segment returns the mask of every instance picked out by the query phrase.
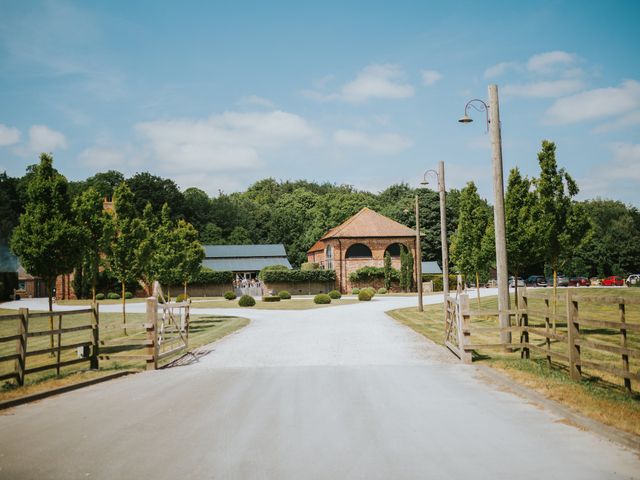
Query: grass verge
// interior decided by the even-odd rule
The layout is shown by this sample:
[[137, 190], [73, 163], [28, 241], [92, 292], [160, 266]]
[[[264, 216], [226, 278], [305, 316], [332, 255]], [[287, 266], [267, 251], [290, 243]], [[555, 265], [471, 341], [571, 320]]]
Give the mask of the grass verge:
[[[566, 365], [554, 362], [549, 366], [545, 357], [532, 351], [530, 360], [520, 358], [520, 352], [507, 352], [481, 349], [473, 352], [474, 362], [481, 362], [504, 373], [513, 380], [546, 396], [585, 416], [633, 434], [640, 435], [640, 394], [636, 393], [640, 386], [636, 383], [631, 386], [636, 390], [631, 395], [625, 391], [620, 379], [595, 371], [583, 371], [583, 378], [579, 383], [571, 379]], [[416, 312], [414, 307], [386, 312], [393, 318], [438, 344], [443, 345], [444, 328], [442, 304], [426, 306], [423, 313]], [[617, 320], [617, 308], [584, 302], [579, 312], [586, 317]], [[639, 291], [627, 289], [606, 289], [582, 288], [573, 290], [574, 295], [621, 296], [637, 296]], [[618, 341], [620, 335], [605, 329], [581, 329], [582, 333], [602, 342]], [[620, 356], [583, 350], [583, 354], [605, 362], [620, 363]], [[640, 308], [630, 305], [627, 310], [627, 322], [640, 322]], [[497, 343], [497, 336], [479, 334], [471, 337], [473, 343]], [[497, 308], [497, 298], [483, 298], [481, 307], [488, 310]], [[494, 317], [474, 321], [472, 325], [487, 326], [497, 324]], [[640, 339], [637, 334], [628, 336], [629, 345], [636, 349], [640, 347]], [[560, 313], [565, 306], [561, 300], [567, 289], [561, 289], [558, 307]], [[564, 345], [560, 342], [555, 342], [551, 349], [562, 351]], [[566, 324], [557, 323], [558, 332], [566, 331]], [[478, 309], [475, 300], [471, 300], [471, 308]], [[638, 364], [632, 364], [632, 371], [638, 371]], [[539, 321], [534, 318], [530, 318], [530, 325]]]

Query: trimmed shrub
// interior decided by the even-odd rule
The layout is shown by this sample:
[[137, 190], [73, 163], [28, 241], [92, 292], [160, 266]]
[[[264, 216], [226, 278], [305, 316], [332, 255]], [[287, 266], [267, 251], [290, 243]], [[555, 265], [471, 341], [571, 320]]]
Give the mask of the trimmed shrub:
[[264, 281], [266, 279], [262, 276], [268, 272], [288, 271], [289, 270], [286, 266], [278, 264], [279, 265], [272, 265], [262, 268], [258, 275], [259, 279]]
[[330, 290], [332, 291], [328, 292], [328, 296], [332, 299], [340, 299], [342, 295], [341, 294], [339, 291], [335, 290]]
[[281, 301], [281, 297], [276, 295], [272, 295], [274, 296], [263, 296], [262, 299], [263, 302], [277, 302]]
[[379, 288], [377, 292], [379, 294], [387, 294], [388, 292], [388, 290], [386, 288], [382, 287], [383, 288]]
[[[443, 274], [424, 274], [422, 276], [423, 282], [433, 281], [433, 291], [438, 292], [443, 291]], [[457, 285], [457, 275], [449, 275], [449, 282], [450, 290], [455, 290], [455, 286]]]
[[224, 298], [227, 300], [233, 300], [237, 298], [237, 296], [235, 292], [231, 291], [228, 291], [224, 293]]
[[309, 271], [318, 270], [320, 267], [319, 263], [309, 262], [305, 262], [301, 264], [300, 269], [302, 271]]
[[121, 298], [120, 294], [113, 292], [109, 292], [107, 295], [107, 299], [112, 300], [117, 300], [121, 299]]
[[260, 273], [260, 279], [266, 283], [305, 282], [335, 282], [336, 275], [334, 270], [310, 270], [306, 271], [298, 270], [267, 270], [263, 269]]
[[179, 303], [183, 302], [189, 299], [190, 298], [189, 296], [184, 294], [181, 294], [176, 297], [176, 302]]
[[104, 300], [105, 298], [105, 294], [103, 293], [97, 293], [96, 296], [96, 300]]
[[126, 291], [125, 294], [125, 299], [132, 299], [134, 297], [132, 292]]
[[291, 295], [288, 291], [284, 290], [278, 293], [278, 295], [282, 300], [286, 300], [291, 299]]
[[358, 295], [360, 293], [360, 289], [358, 288], [353, 288], [352, 290], [352, 294], [354, 295]]
[[376, 290], [374, 288], [370, 287], [366, 287], [360, 291], [368, 291], [372, 299], [375, 296], [376, 292]]
[[240, 307], [251, 307], [255, 306], [255, 299], [251, 296], [246, 294], [241, 296], [238, 303]]
[[373, 297], [368, 289], [364, 289], [360, 291], [358, 295], [358, 300], [361, 301], [370, 301], [372, 298]]
[[314, 303], [317, 304], [330, 304], [331, 302], [331, 298], [329, 295], [325, 294], [319, 294], [314, 297]]

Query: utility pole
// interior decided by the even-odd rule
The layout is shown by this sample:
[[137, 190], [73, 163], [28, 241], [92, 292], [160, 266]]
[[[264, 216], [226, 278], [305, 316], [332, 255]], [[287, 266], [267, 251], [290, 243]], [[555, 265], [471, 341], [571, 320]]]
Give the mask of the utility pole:
[[[494, 83], [488, 86], [489, 105], [490, 131], [492, 147], [493, 185], [494, 193], [494, 217], [498, 295], [499, 323], [502, 328], [509, 327], [509, 313], [510, 303], [508, 283], [505, 218], [502, 153], [501, 131], [499, 111], [498, 88]], [[501, 334], [501, 342], [506, 345], [511, 343], [511, 332], [504, 330]]]
[[438, 181], [440, 205], [441, 238], [442, 261], [443, 283], [444, 311], [444, 319], [446, 319], [447, 305], [447, 300], [449, 293], [448, 245], [447, 240], [446, 209], [446, 196], [445, 185], [444, 162], [440, 160], [438, 170]]
[[419, 199], [417, 193], [415, 196], [415, 209], [416, 231], [416, 253], [415, 257], [416, 265], [416, 269], [418, 300], [418, 304], [417, 308], [418, 312], [423, 312], [423, 301], [422, 268], [421, 264], [422, 260], [422, 253], [420, 235], [419, 206]]

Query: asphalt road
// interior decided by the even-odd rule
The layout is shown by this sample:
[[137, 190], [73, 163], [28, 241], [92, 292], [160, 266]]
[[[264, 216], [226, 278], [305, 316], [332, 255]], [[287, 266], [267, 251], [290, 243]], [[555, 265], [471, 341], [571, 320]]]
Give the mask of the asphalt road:
[[640, 478], [640, 460], [634, 452], [566, 424], [563, 419], [483, 380], [474, 367], [460, 365], [446, 352], [386, 316], [383, 311], [412, 303], [415, 299], [377, 297], [370, 303], [306, 311], [239, 311], [253, 320], [247, 328], [218, 342], [211, 353], [190, 365], [130, 376], [3, 412], [0, 416], [0, 479], [435, 479], [595, 479]]

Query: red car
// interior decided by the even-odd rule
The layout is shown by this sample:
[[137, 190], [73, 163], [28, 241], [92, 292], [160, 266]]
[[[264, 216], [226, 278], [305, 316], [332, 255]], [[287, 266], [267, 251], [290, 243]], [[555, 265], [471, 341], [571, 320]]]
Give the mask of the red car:
[[569, 286], [577, 287], [584, 286], [590, 286], [590, 282], [587, 278], [583, 277], [571, 277], [569, 280]]
[[606, 278], [605, 278], [601, 281], [602, 286], [622, 286], [624, 285], [624, 281], [621, 277], [615, 276], [610, 276]]

